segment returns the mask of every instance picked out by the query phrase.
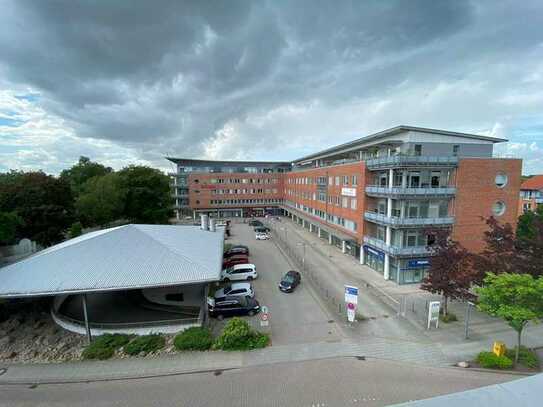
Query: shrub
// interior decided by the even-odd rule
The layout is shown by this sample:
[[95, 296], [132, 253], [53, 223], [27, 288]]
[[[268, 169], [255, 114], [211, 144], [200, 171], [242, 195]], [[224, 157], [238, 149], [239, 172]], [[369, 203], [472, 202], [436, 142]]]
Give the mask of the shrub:
[[444, 314], [440, 315], [440, 320], [445, 323], [453, 322], [458, 320], [456, 315], [450, 312], [445, 315]]
[[511, 359], [506, 356], [498, 356], [492, 352], [480, 352], [476, 360], [481, 366], [485, 368], [508, 369], [512, 368], [513, 363]]
[[83, 352], [82, 355], [84, 359], [94, 359], [103, 360], [108, 359], [114, 354], [115, 350], [128, 343], [129, 339], [128, 335], [116, 334], [105, 334], [95, 338], [91, 344], [86, 347]]
[[[519, 349], [519, 364], [529, 368], [539, 368], [539, 360], [535, 352], [529, 349], [522, 345]], [[516, 347], [512, 349], [507, 349], [506, 355], [509, 359], [514, 360], [515, 358]]]
[[82, 226], [80, 222], [76, 222], [71, 225], [71, 226], [68, 233], [69, 234], [69, 238], [74, 238], [82, 235], [83, 229], [82, 231]]
[[163, 336], [156, 334], [152, 334], [148, 335], [140, 336], [133, 340], [129, 343], [125, 345], [123, 349], [126, 354], [131, 355], [137, 355], [141, 353], [147, 354], [162, 349], [165, 345], [165, 339]]
[[174, 345], [176, 349], [181, 350], [206, 350], [210, 349], [213, 343], [213, 339], [210, 330], [206, 328], [200, 327], [191, 327], [178, 334], [174, 339]]
[[215, 342], [214, 348], [225, 350], [247, 350], [266, 347], [269, 343], [269, 336], [252, 330], [247, 322], [239, 318], [232, 318], [226, 325], [220, 335]]
[[229, 243], [224, 243], [223, 250], [224, 254], [225, 253], [232, 248], [233, 244]]

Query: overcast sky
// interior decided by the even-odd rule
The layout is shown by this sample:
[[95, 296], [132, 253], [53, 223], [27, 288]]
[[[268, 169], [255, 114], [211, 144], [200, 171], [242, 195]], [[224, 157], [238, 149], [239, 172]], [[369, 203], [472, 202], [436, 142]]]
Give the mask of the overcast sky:
[[0, 0], [0, 171], [11, 169], [41, 169], [52, 174], [72, 165], [81, 154], [118, 169], [130, 163], [143, 163], [168, 170], [164, 155], [192, 158], [287, 160], [400, 124], [507, 137], [511, 142], [496, 148], [497, 154], [523, 158], [525, 174], [543, 173], [543, 4], [542, 0], [484, 1], [278, 1], [152, 1]]

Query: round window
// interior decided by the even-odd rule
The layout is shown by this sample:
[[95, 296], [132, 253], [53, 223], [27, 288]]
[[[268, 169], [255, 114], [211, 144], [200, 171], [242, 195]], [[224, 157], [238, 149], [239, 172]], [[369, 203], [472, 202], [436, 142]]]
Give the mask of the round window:
[[492, 208], [494, 215], [499, 216], [503, 215], [506, 209], [506, 205], [502, 201], [498, 201], [496, 202], [495, 202]]
[[495, 183], [498, 188], [502, 188], [506, 186], [508, 179], [507, 175], [503, 173], [498, 173], [495, 178]]

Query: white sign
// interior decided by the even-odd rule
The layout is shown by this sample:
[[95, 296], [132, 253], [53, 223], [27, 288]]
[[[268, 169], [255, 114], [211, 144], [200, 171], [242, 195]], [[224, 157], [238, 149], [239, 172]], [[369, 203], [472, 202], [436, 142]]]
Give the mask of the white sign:
[[342, 187], [341, 191], [341, 195], [346, 196], [352, 197], [356, 197], [356, 188], [352, 188]]
[[356, 313], [356, 305], [353, 303], [347, 303], [347, 317], [349, 322], [354, 322]]
[[438, 328], [439, 318], [440, 305], [440, 301], [433, 301], [429, 303], [428, 318], [427, 329], [430, 329], [431, 323], [435, 321], [436, 327], [437, 328]]
[[345, 285], [345, 303], [352, 303], [356, 305], [357, 305], [358, 301], [358, 288], [353, 286]]
[[269, 326], [269, 310], [267, 306], [262, 306], [261, 308], [260, 321], [260, 325], [261, 327], [265, 327]]

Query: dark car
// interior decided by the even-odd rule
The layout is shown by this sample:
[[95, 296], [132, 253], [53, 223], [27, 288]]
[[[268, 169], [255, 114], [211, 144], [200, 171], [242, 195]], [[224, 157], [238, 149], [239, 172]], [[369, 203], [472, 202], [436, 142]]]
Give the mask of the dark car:
[[255, 227], [254, 230], [257, 233], [266, 233], [270, 232], [270, 228], [262, 226], [258, 226], [260, 227]]
[[221, 268], [225, 269], [233, 266], [239, 264], [248, 264], [249, 262], [248, 256], [244, 254], [238, 254], [236, 255], [230, 256], [227, 258], [223, 259], [223, 267]]
[[223, 254], [223, 258], [228, 258], [232, 256], [239, 255], [244, 255], [248, 256], [249, 254], [249, 250], [247, 246], [241, 245], [236, 245], [231, 247]]
[[264, 226], [264, 224], [260, 221], [256, 220], [252, 220], [249, 222], [249, 226], [257, 227]]
[[214, 306], [209, 305], [209, 316], [221, 319], [225, 317], [234, 316], [247, 315], [252, 316], [256, 314], [260, 311], [260, 305], [256, 299], [248, 297], [232, 297], [229, 296], [216, 300]]
[[286, 273], [282, 278], [278, 286], [281, 291], [286, 292], [292, 292], [299, 284], [301, 280], [301, 277], [299, 272], [291, 270]]

